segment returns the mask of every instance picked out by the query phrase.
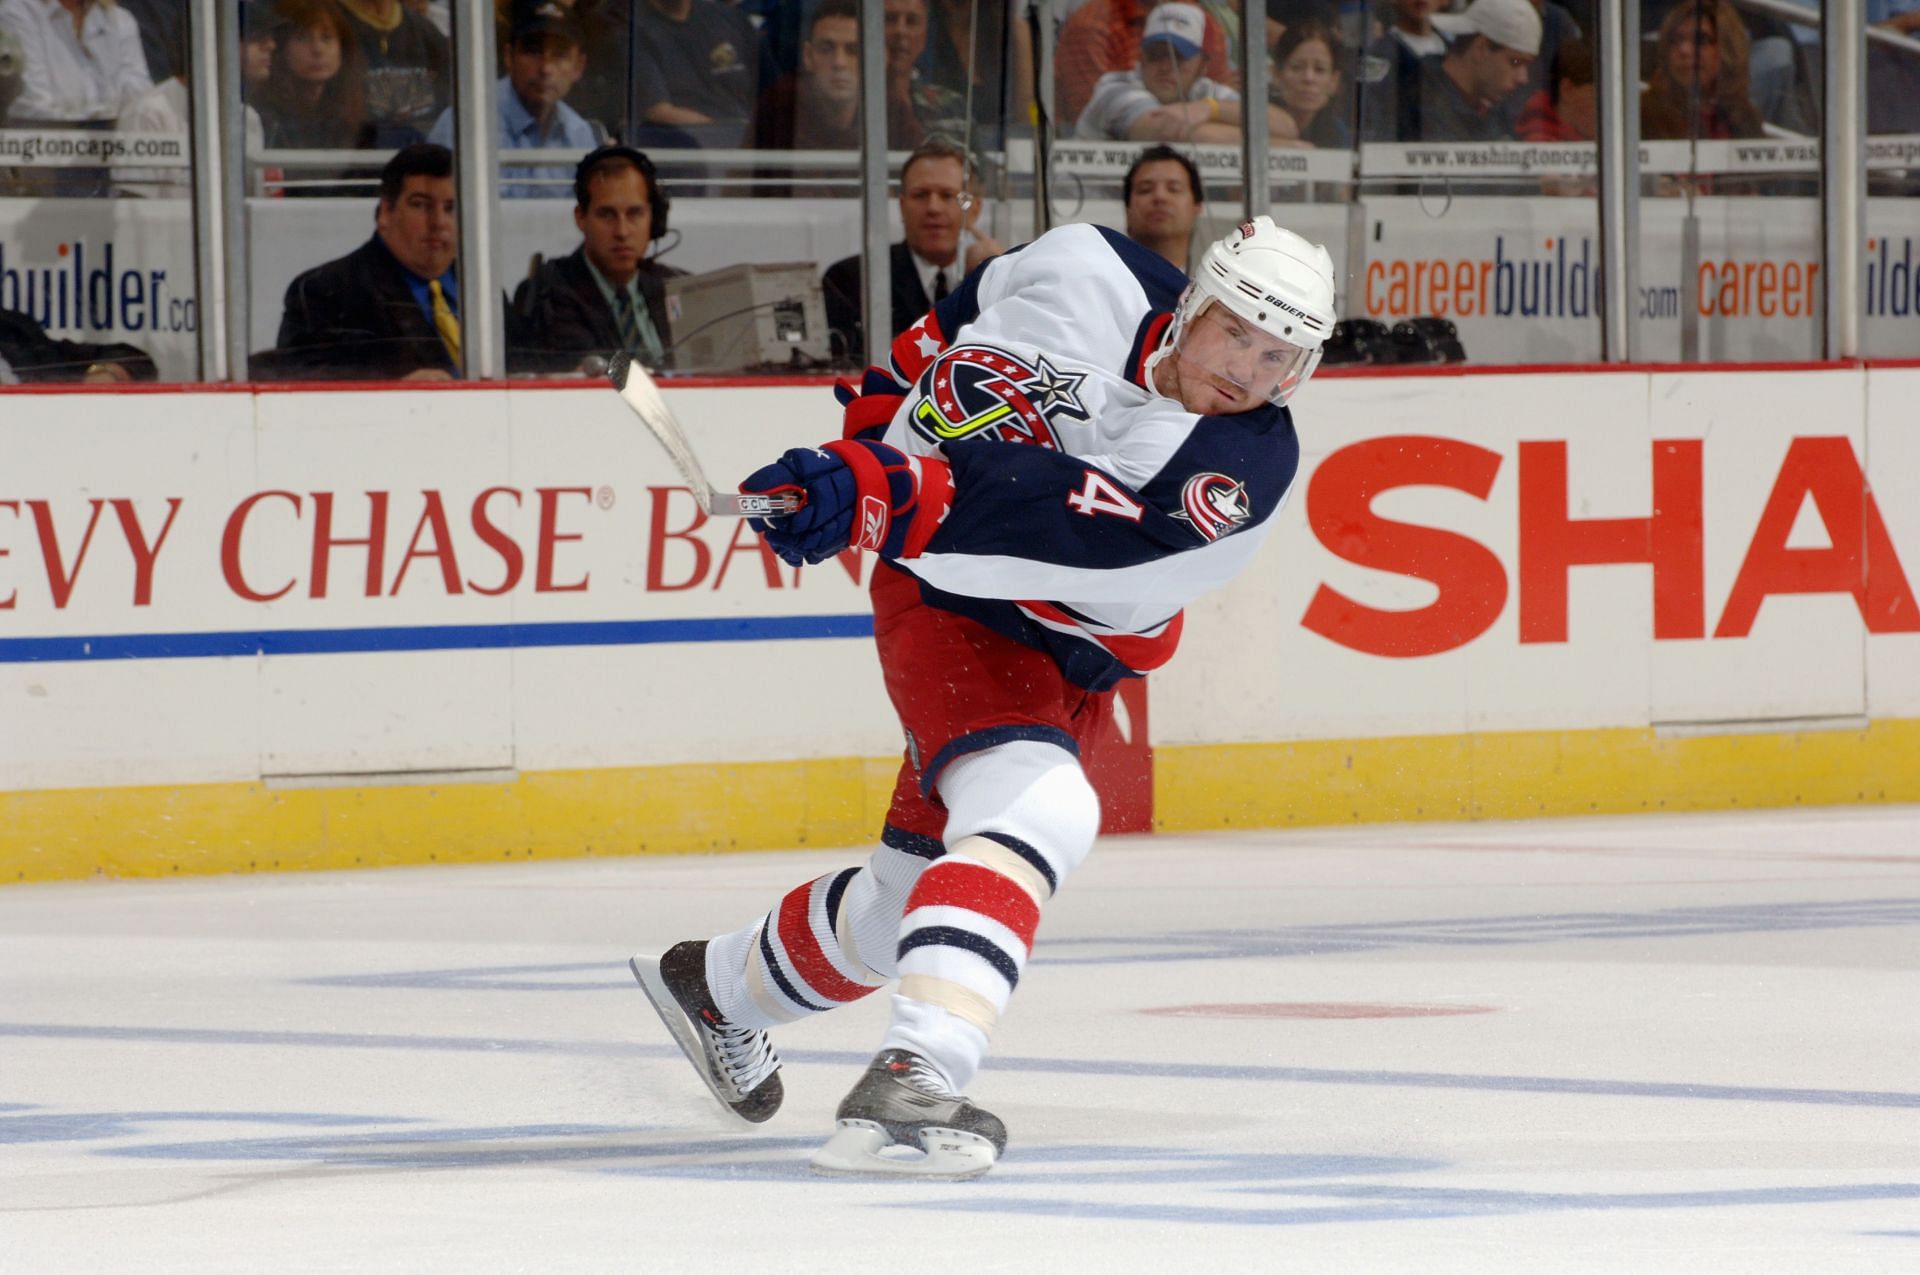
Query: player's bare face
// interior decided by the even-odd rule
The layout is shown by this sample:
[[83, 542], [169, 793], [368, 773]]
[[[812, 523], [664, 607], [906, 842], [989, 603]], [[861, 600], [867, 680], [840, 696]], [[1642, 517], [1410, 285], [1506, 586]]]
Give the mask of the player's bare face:
[[957, 255], [960, 234], [966, 222], [963, 198], [965, 191], [963, 164], [958, 158], [933, 157], [913, 164], [906, 175], [900, 198], [900, 205], [906, 242], [912, 250], [928, 261], [941, 265], [952, 263]]
[[625, 165], [596, 173], [589, 181], [589, 207], [575, 209], [576, 224], [583, 234], [585, 256], [609, 283], [622, 287], [634, 274], [652, 238], [651, 209], [645, 177], [634, 167]]
[[1269, 401], [1286, 376], [1293, 374], [1301, 362], [1301, 349], [1255, 327], [1218, 303], [1208, 305], [1186, 329], [1171, 360], [1173, 385], [1159, 383], [1160, 390], [1178, 399], [1188, 411], [1204, 415], [1226, 415], [1251, 410]]

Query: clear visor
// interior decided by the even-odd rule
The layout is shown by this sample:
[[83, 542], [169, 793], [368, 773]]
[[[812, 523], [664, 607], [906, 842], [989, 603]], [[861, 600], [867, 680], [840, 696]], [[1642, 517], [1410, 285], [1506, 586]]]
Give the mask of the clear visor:
[[1175, 346], [1183, 380], [1199, 375], [1224, 397], [1238, 401], [1243, 410], [1264, 401], [1282, 405], [1313, 370], [1319, 351], [1303, 348], [1267, 332], [1213, 298], [1207, 298], [1183, 328]]

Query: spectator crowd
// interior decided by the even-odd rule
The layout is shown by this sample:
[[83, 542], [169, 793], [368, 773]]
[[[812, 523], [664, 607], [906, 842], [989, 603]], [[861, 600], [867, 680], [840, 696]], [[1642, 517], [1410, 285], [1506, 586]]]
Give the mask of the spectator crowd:
[[[765, 157], [687, 182], [766, 197], [851, 195], [851, 181], [770, 158], [776, 153], [856, 150], [863, 134], [860, 0], [494, 0], [498, 72], [489, 100], [505, 164], [498, 190], [509, 199], [571, 199], [577, 248], [534, 263], [503, 299], [512, 372], [578, 372], [624, 348], [655, 367], [673, 364], [667, 191], [647, 154], [671, 149], [753, 150]], [[1228, 0], [1066, 0], [1058, 5], [1051, 122], [1060, 136], [1140, 142], [1140, 158], [1120, 186], [1128, 233], [1182, 268], [1206, 196], [1188, 145], [1238, 143], [1250, 109], [1264, 110], [1273, 146], [1346, 150], [1373, 141], [1590, 141], [1596, 136], [1595, 0], [1383, 0], [1356, 8], [1330, 0], [1268, 0], [1252, 11]], [[308, 154], [275, 187], [282, 195], [366, 194], [380, 172], [372, 235], [351, 255], [304, 270], [287, 292], [277, 346], [257, 360], [260, 376], [452, 376], [462, 369], [451, 151], [455, 141], [448, 0], [221, 0], [239, 11], [245, 137], [248, 152], [340, 152], [337, 164]], [[911, 156], [896, 172], [902, 236], [890, 256], [891, 330], [902, 330], [998, 245], [983, 226], [977, 159], [1038, 119], [1031, 27], [1012, 0], [884, 0], [884, 98], [888, 149]], [[194, 74], [186, 0], [0, 0], [0, 127], [183, 137], [188, 133]], [[1729, 0], [1640, 0], [1642, 137], [1726, 139], [1817, 133], [1817, 33]], [[185, 198], [191, 169], [135, 163], [8, 169], [0, 156], [0, 194]], [[1871, 49], [1876, 85], [1868, 112], [1875, 130], [1920, 130], [1920, 60]], [[860, 260], [831, 264], [820, 279], [836, 357], [862, 358]], [[1869, 0], [1868, 21], [1902, 35], [1920, 35], [1920, 0]], [[1239, 72], [1246, 40], [1259, 38], [1269, 59], [1266, 101], [1245, 102]], [[1548, 193], [1591, 194], [1592, 181], [1548, 182]], [[10, 367], [36, 365], [16, 331]], [[547, 152], [515, 166], [512, 151]]]

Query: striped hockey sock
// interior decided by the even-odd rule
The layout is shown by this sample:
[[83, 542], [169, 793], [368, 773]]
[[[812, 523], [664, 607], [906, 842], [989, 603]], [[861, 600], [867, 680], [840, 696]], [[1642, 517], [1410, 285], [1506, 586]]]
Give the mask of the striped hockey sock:
[[848, 889], [862, 869], [850, 868], [822, 877], [790, 891], [771, 912], [751, 927], [711, 940], [708, 950], [708, 979], [717, 1009], [736, 1025], [765, 1028], [828, 1010], [863, 997], [887, 981], [849, 955], [846, 938], [853, 918], [847, 904]]
[[[1044, 857], [1028, 843], [1004, 833], [989, 832], [964, 838], [921, 874], [909, 897], [902, 923], [898, 962], [901, 996], [942, 1010], [977, 1029], [982, 1048], [1017, 985], [1032, 946], [1043, 900], [1051, 895], [1056, 875]], [[971, 1066], [950, 1065], [949, 1070], [971, 1072]]]

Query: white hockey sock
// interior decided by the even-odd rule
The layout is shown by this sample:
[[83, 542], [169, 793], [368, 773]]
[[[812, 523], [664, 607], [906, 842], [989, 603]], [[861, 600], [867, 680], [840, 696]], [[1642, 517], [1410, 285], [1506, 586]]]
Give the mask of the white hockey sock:
[[881, 1049], [905, 1049], [928, 1061], [945, 1078], [954, 1093], [962, 1092], [977, 1072], [988, 1049], [988, 1036], [980, 1028], [943, 1008], [897, 994], [892, 997], [892, 1020]]
[[897, 892], [886, 889], [891, 872], [876, 874], [882, 856], [910, 857], [883, 848], [869, 865], [824, 876], [790, 891], [772, 911], [745, 928], [709, 940], [706, 977], [716, 1006], [729, 1021], [742, 1026], [766, 1028], [859, 999], [883, 984], [893, 971], [890, 960], [882, 970], [873, 969], [856, 954], [864, 944], [856, 932], [874, 928], [860, 923], [871, 912], [881, 917], [891, 944], [902, 898], [912, 875], [897, 884]]

